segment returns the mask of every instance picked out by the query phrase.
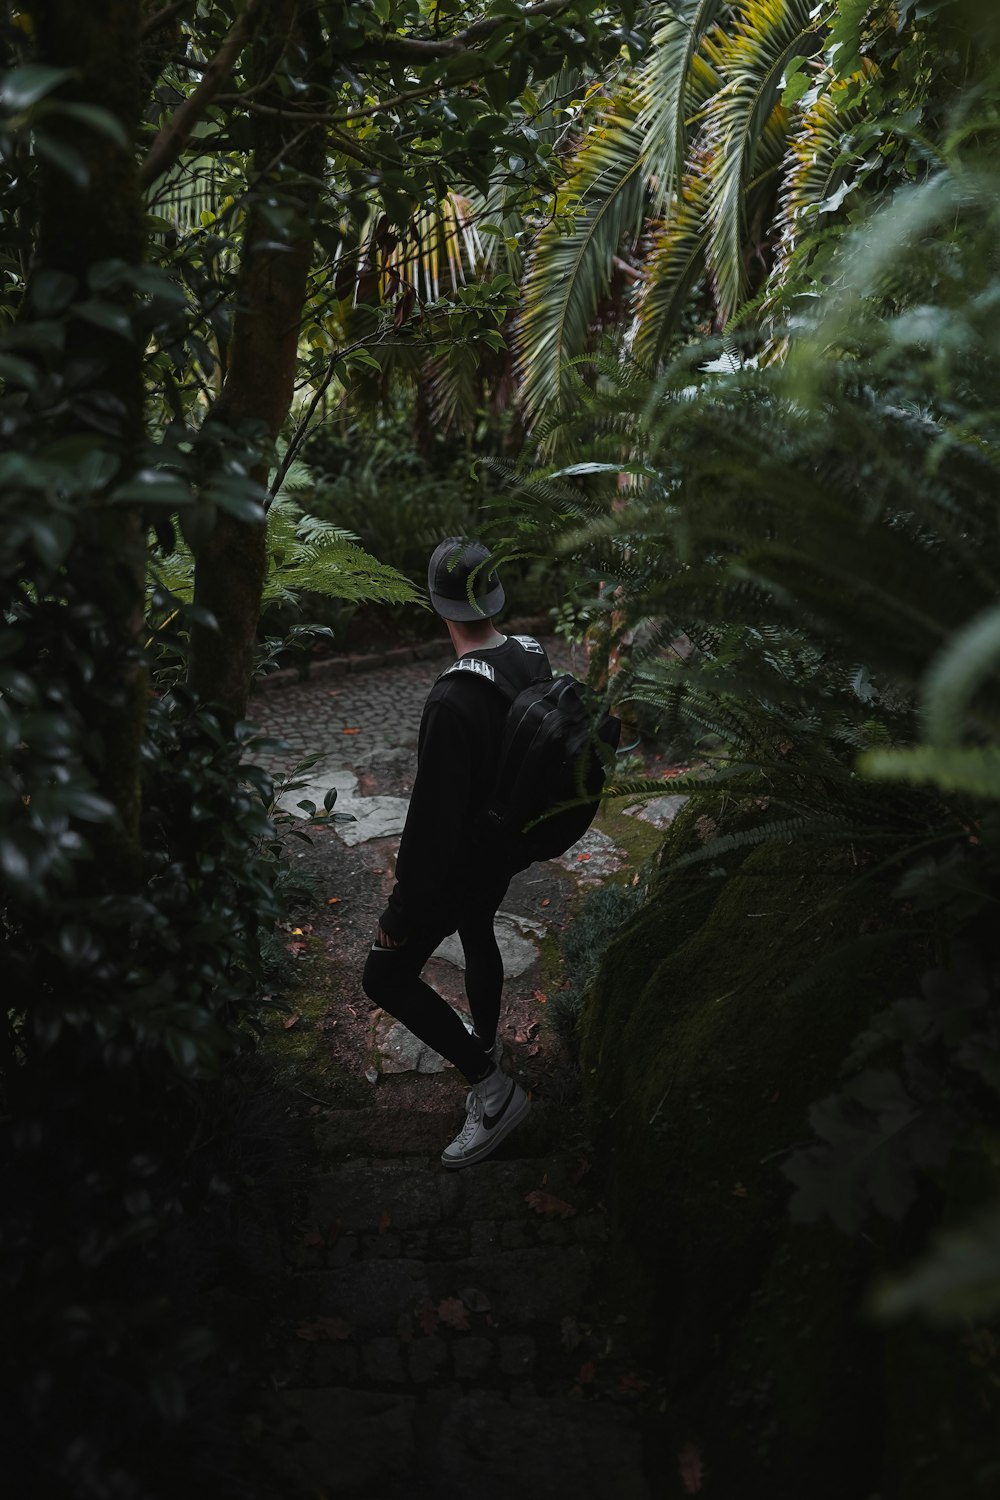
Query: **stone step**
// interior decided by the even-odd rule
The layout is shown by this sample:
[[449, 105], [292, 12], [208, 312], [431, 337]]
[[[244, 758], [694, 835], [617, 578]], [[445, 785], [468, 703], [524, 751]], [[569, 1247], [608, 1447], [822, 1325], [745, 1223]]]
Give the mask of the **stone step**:
[[[338, 1160], [412, 1156], [440, 1166], [440, 1153], [462, 1127], [464, 1116], [462, 1100], [459, 1096], [451, 1109], [416, 1109], [389, 1104], [329, 1110], [317, 1117], [314, 1130], [317, 1147], [324, 1158]], [[563, 1105], [545, 1099], [533, 1099], [531, 1113], [498, 1148], [493, 1159], [546, 1158], [565, 1147], [566, 1126], [575, 1124], [575, 1117]]]
[[598, 1205], [597, 1186], [589, 1178], [589, 1162], [581, 1156], [549, 1156], [542, 1165], [535, 1159], [493, 1157], [471, 1168], [453, 1171], [423, 1160], [357, 1158], [315, 1178], [308, 1186], [302, 1219], [315, 1226], [335, 1226], [337, 1233], [386, 1235], [446, 1224], [515, 1221], [563, 1226], [565, 1231], [548, 1236], [554, 1242], [572, 1239], [575, 1219], [591, 1217]]
[[440, 1392], [426, 1402], [410, 1394], [374, 1393], [346, 1385], [324, 1389], [289, 1389], [270, 1395], [263, 1416], [268, 1432], [265, 1464], [288, 1497], [303, 1495], [351, 1500], [509, 1500], [512, 1494], [522, 1500], [651, 1500], [652, 1492], [643, 1473], [642, 1440], [633, 1413], [605, 1402], [524, 1394]]

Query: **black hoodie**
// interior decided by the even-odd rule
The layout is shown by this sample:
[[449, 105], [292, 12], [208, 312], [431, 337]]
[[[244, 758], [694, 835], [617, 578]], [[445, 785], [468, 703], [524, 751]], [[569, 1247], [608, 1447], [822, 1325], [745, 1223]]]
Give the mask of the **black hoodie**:
[[396, 882], [380, 924], [387, 936], [400, 942], [414, 932], [454, 922], [460, 906], [475, 898], [478, 888], [493, 888], [499, 854], [484, 846], [473, 830], [475, 818], [484, 806], [496, 780], [500, 747], [510, 700], [489, 681], [468, 680], [483, 676], [472, 663], [482, 662], [515, 691], [552, 674], [544, 649], [530, 637], [508, 637], [501, 646], [469, 651], [437, 680], [426, 699], [419, 731], [416, 775], [396, 863]]

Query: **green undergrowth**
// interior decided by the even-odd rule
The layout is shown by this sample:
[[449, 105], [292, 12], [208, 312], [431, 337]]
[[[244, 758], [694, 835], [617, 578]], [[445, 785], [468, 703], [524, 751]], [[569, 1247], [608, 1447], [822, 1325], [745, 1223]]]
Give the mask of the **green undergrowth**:
[[325, 1028], [331, 1005], [331, 986], [336, 980], [321, 936], [309, 933], [293, 940], [304, 945], [294, 964], [282, 967], [282, 1005], [273, 1012], [260, 1045], [272, 1062], [280, 1085], [307, 1108], [309, 1103], [346, 1109], [367, 1102], [368, 1085], [337, 1061], [325, 1039]]
[[542, 972], [550, 981], [541, 985], [549, 994], [547, 1020], [575, 1058], [578, 1053], [578, 1028], [586, 994], [597, 974], [601, 959], [615, 933], [642, 903], [663, 843], [664, 831], [626, 810], [636, 799], [621, 798], [605, 801], [592, 827], [608, 837], [626, 856], [621, 868], [582, 896], [564, 933], [546, 938], [542, 951]]
[[[648, 1331], [648, 1357], [662, 1373], [668, 1396], [663, 1442], [675, 1454], [691, 1442], [704, 1455], [712, 1495], [785, 1500], [867, 1500], [871, 1494], [944, 1500], [957, 1492], [946, 1470], [964, 1444], [982, 1460], [984, 1410], [964, 1397], [924, 1412], [928, 1423], [951, 1434], [942, 1456], [902, 1468], [892, 1421], [908, 1409], [894, 1394], [890, 1372], [900, 1340], [910, 1346], [910, 1361], [932, 1367], [945, 1345], [954, 1391], [969, 1360], [957, 1338], [934, 1341], [876, 1325], [864, 1312], [873, 1276], [905, 1256], [914, 1224], [881, 1225], [853, 1240], [827, 1224], [792, 1223], [782, 1163], [810, 1139], [809, 1107], [834, 1089], [855, 1036], [928, 962], [934, 933], [901, 910], [850, 847], [817, 849], [785, 842], [745, 847], [671, 873], [669, 861], [699, 845], [702, 811], [695, 801], [681, 811], [666, 841], [662, 868], [637, 911], [616, 910], [613, 888], [599, 893], [593, 909], [611, 938], [582, 1013], [579, 1031], [584, 1088], [597, 1144], [606, 1156], [617, 1277], [635, 1299], [634, 1313]], [[589, 939], [585, 924], [579, 938], [587, 972]]]

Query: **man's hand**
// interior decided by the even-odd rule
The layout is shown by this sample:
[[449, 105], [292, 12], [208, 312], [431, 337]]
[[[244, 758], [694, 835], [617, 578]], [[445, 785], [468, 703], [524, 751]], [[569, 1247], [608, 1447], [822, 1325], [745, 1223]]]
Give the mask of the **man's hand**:
[[393, 949], [402, 946], [403, 940], [395, 939], [386, 934], [379, 923], [376, 930], [376, 943], [379, 947]]

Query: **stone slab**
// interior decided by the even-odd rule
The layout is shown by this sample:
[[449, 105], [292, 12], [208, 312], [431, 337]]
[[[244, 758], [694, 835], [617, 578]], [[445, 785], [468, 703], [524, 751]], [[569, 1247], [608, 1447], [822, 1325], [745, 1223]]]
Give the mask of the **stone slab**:
[[[494, 928], [503, 963], [504, 979], [516, 978], [528, 971], [538, 958], [538, 948], [532, 938], [543, 936], [546, 929], [544, 925], [515, 913], [502, 910], [496, 914]], [[465, 966], [464, 956], [458, 934], [451, 934], [438, 948], [433, 956], [440, 958], [463, 971]]]
[[[426, 1074], [441, 1073], [451, 1066], [444, 1058], [412, 1033], [406, 1026], [384, 1013], [377, 1023], [375, 1037], [380, 1056], [380, 1071], [385, 1074], [397, 1074], [411, 1071]], [[458, 1011], [467, 1031], [472, 1031], [471, 1018]]]
[[337, 810], [352, 814], [356, 821], [336, 823], [335, 828], [338, 835], [345, 844], [352, 847], [375, 839], [397, 837], [402, 833], [408, 806], [408, 799], [384, 795], [373, 795], [352, 799], [338, 800]]
[[336, 789], [338, 795], [335, 810], [353, 812], [354, 808], [350, 804], [357, 800], [358, 777], [353, 771], [333, 766], [329, 761], [319, 761], [301, 779], [307, 783], [296, 790], [284, 791], [276, 800], [276, 807], [298, 818], [306, 818], [310, 815], [297, 804], [306, 799], [313, 802], [317, 809], [322, 809], [325, 795], [329, 790]]
[[591, 828], [579, 841], [554, 862], [577, 877], [592, 880], [604, 878], [617, 872], [627, 858], [625, 852], [618, 848], [610, 837], [597, 828]]
[[657, 797], [646, 801], [636, 803], [622, 810], [624, 815], [637, 817], [642, 820], [661, 830], [670, 826], [677, 814], [689, 799], [685, 795], [676, 794]]

